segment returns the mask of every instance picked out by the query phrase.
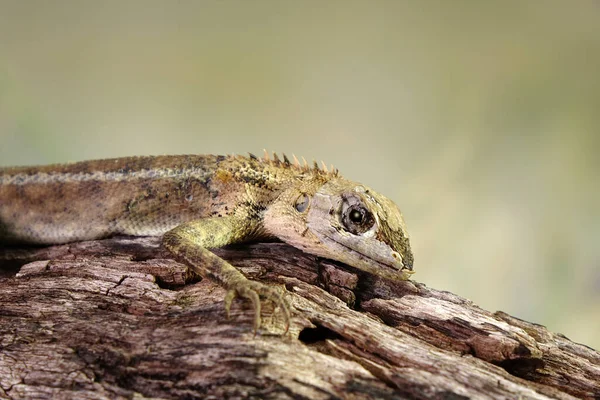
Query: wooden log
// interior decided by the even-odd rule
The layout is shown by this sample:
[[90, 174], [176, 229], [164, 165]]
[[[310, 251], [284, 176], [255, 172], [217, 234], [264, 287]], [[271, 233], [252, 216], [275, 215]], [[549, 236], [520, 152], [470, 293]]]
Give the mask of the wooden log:
[[600, 353], [543, 327], [499, 312], [491, 313], [454, 294], [432, 289], [416, 281], [390, 282], [364, 274], [340, 264], [308, 255], [282, 243], [255, 244], [215, 250], [251, 278], [286, 286], [290, 303], [295, 309], [289, 332], [285, 335], [282, 315], [269, 304], [263, 304], [263, 328], [255, 335], [252, 329], [253, 313], [248, 303], [238, 300], [233, 304], [231, 319], [226, 319], [223, 306], [224, 290], [208, 279], [200, 279], [162, 250], [156, 238], [117, 238], [37, 249], [0, 249], [3, 276], [0, 281], [0, 397], [14, 399], [37, 398], [83, 398], [96, 399], [131, 398], [382, 399], [459, 399], [463, 398], [498, 399], [600, 399]]

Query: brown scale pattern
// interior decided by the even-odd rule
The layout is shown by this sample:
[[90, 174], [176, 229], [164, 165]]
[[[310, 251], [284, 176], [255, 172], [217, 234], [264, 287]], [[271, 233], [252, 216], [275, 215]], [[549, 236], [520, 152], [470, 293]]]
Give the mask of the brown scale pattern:
[[[316, 161], [311, 169], [305, 161], [302, 165], [294, 155], [292, 163], [285, 154], [282, 161], [275, 153], [272, 158], [266, 153], [261, 159], [251, 154], [247, 157], [237, 155], [225, 156], [206, 155], [152, 156], [130, 157], [38, 166], [0, 168], [0, 240], [40, 243], [61, 243], [110, 236], [115, 234], [158, 235], [186, 221], [209, 216], [223, 216], [233, 212], [238, 204], [248, 204], [260, 208], [286, 186], [286, 182], [297, 179], [308, 180], [318, 177], [326, 178], [339, 175], [337, 170], [320, 169]], [[249, 186], [254, 199], [245, 198]]]

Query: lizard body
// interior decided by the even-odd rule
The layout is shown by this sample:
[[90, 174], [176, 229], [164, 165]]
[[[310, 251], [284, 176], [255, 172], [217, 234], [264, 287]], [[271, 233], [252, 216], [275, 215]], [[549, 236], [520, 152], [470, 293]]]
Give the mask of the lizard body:
[[266, 154], [262, 159], [256, 157], [201, 155], [131, 157], [42, 166], [0, 168], [0, 243], [56, 244], [97, 239], [116, 235], [163, 236], [163, 245], [178, 258], [183, 260], [197, 273], [215, 279], [228, 290], [225, 302], [227, 313], [234, 296], [250, 299], [255, 307], [255, 330], [260, 326], [260, 296], [282, 307], [288, 322], [290, 311], [280, 292], [269, 286], [246, 278], [233, 266], [208, 250], [235, 243], [268, 239], [279, 239], [309, 253], [343, 262], [364, 271], [393, 280], [406, 280], [412, 272], [413, 258], [405, 225], [399, 210], [393, 202], [365, 186], [342, 178], [336, 170], [308, 166]]

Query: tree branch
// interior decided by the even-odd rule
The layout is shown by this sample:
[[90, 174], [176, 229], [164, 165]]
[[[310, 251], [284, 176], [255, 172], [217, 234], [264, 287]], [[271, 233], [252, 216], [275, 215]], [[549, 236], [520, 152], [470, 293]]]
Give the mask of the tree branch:
[[295, 310], [289, 334], [284, 335], [283, 317], [269, 304], [263, 304], [263, 329], [255, 336], [252, 330], [252, 308], [241, 300], [233, 303], [231, 320], [226, 320], [223, 306], [224, 290], [214, 283], [191, 274], [185, 266], [169, 259], [156, 238], [118, 238], [38, 249], [0, 249], [4, 278], [0, 279], [0, 397], [16, 398], [245, 398], [414, 398], [520, 398], [543, 399], [600, 398], [600, 353], [549, 331], [545, 327], [518, 319], [501, 312], [491, 313], [452, 293], [435, 290], [417, 282], [388, 282], [304, 253], [281, 243], [258, 244], [220, 249], [214, 252], [241, 268], [248, 277], [285, 285]]

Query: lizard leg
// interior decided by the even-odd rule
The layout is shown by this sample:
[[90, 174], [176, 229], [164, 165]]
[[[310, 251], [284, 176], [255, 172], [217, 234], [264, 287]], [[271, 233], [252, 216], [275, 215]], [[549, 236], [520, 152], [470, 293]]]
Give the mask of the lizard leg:
[[290, 306], [284, 299], [282, 291], [262, 283], [249, 280], [235, 267], [213, 253], [208, 249], [220, 247], [242, 241], [253, 232], [255, 227], [245, 219], [240, 220], [231, 215], [226, 217], [215, 217], [196, 220], [181, 225], [166, 233], [163, 237], [163, 245], [172, 253], [187, 263], [194, 271], [202, 276], [213, 278], [228, 290], [225, 300], [226, 313], [228, 317], [231, 304], [235, 297], [241, 297], [251, 301], [255, 310], [254, 327], [255, 333], [260, 326], [261, 320], [261, 297], [272, 302], [281, 309], [284, 315], [286, 326], [286, 332], [289, 327], [290, 311]]

